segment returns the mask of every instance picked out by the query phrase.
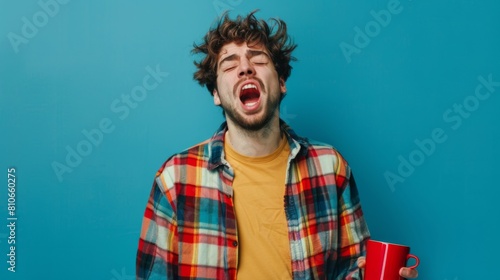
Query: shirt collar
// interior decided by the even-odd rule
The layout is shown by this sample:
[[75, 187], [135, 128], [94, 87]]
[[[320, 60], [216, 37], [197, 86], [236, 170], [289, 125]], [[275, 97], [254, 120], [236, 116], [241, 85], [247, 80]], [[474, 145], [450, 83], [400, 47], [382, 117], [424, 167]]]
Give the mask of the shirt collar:
[[[208, 169], [211, 170], [228, 163], [225, 159], [224, 150], [224, 136], [227, 129], [227, 122], [223, 122], [221, 125], [209, 141], [207, 146], [209, 154], [208, 165]], [[290, 146], [290, 158], [293, 159], [300, 153], [302, 154], [307, 152], [307, 150], [309, 143], [306, 138], [297, 135], [290, 126], [280, 119], [280, 129], [284, 132]]]

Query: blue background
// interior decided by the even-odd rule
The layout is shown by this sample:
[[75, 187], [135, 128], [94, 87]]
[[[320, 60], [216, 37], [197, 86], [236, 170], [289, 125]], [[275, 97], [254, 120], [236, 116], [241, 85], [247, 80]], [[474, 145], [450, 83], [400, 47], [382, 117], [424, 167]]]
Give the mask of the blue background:
[[[0, 165], [6, 179], [8, 167], [16, 167], [17, 184], [16, 273], [8, 272], [7, 180], [3, 180], [0, 193], [0, 279], [134, 279], [135, 256], [142, 216], [155, 172], [168, 156], [210, 137], [223, 119], [207, 91], [192, 80], [194, 57], [190, 53], [193, 42], [199, 42], [221, 10], [230, 8], [232, 16], [260, 8], [259, 18], [279, 17], [288, 23], [290, 33], [299, 46], [294, 55], [298, 58], [288, 83], [288, 96], [282, 104], [282, 116], [299, 134], [335, 145], [349, 161], [355, 173], [364, 209], [373, 238], [410, 245], [421, 260], [419, 279], [457, 280], [495, 278], [499, 245], [496, 230], [500, 225], [498, 202], [500, 193], [497, 180], [500, 130], [499, 122], [500, 86], [491, 87], [492, 92], [481, 100], [474, 96], [479, 76], [500, 82], [500, 3], [492, 0], [431, 1], [401, 0], [396, 11], [380, 25], [373, 16], [395, 4], [394, 0], [288, 2], [231, 0], [201, 1], [62, 1], [45, 11], [41, 4], [51, 1], [2, 1], [0, 5], [0, 106], [1, 112]], [[160, 70], [164, 75], [150, 91], [125, 112], [122, 95], [129, 96], [148, 74], [147, 67]], [[82, 131], [94, 132], [104, 120], [111, 128], [91, 144]], [[72, 167], [65, 161], [69, 150], [79, 148], [85, 154], [79, 161], [73, 158]], [[442, 131], [440, 143], [429, 144], [434, 129]], [[67, 165], [68, 169], [58, 177], [53, 164]], [[358, 50], [347, 56], [341, 49], [348, 44]], [[415, 141], [427, 142], [427, 151], [422, 151]], [[400, 178], [392, 183], [385, 178], [389, 173]], [[364, 42], [356, 30], [361, 30], [367, 36]], [[460, 104], [465, 108], [462, 114], [456, 111]], [[38, 30], [28, 29], [31, 23]]]

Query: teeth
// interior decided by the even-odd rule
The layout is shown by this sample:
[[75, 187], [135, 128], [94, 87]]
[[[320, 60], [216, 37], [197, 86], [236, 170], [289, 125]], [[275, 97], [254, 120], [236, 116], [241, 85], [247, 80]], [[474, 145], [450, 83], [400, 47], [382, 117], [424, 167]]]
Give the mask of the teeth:
[[243, 90], [251, 88], [256, 88], [254, 89], [258, 88], [253, 84], [247, 84], [243, 86], [242, 89]]

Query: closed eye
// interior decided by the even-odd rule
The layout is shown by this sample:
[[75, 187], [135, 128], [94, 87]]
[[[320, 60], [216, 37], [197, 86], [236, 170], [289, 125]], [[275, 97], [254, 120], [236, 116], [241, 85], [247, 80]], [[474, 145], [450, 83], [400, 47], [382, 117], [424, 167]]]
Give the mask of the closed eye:
[[269, 60], [268, 56], [263, 54], [259, 54], [259, 55], [254, 56], [249, 60], [253, 63], [259, 65], [263, 65], [268, 63], [269, 61]]
[[236, 68], [238, 66], [234, 65], [228, 65], [222, 68], [224, 69], [221, 69], [225, 72], [230, 71]]

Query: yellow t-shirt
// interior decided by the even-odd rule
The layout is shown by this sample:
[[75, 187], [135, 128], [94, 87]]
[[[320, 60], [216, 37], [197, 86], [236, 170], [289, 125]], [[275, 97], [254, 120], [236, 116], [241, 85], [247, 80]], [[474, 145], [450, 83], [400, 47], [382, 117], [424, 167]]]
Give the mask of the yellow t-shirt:
[[231, 146], [230, 141], [225, 141], [225, 151], [227, 160], [234, 170], [235, 176], [233, 183], [235, 212], [237, 223], [239, 246], [237, 280], [274, 279], [292, 279], [289, 241], [286, 218], [284, 210], [284, 203], [286, 172], [288, 158], [290, 150], [287, 140], [283, 137], [278, 148], [272, 154], [262, 157], [248, 157], [237, 153]]

